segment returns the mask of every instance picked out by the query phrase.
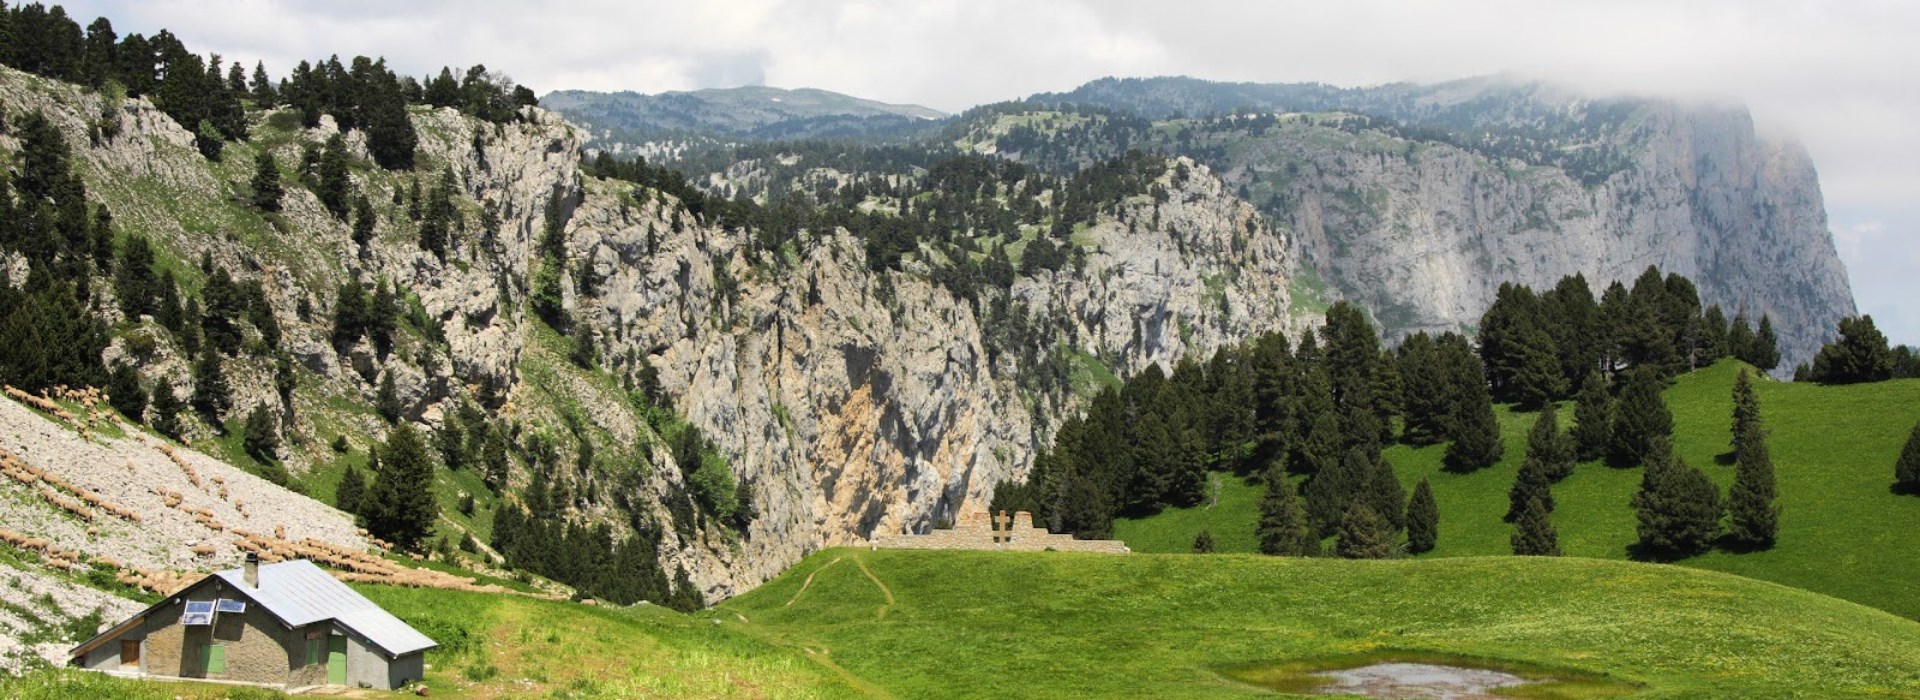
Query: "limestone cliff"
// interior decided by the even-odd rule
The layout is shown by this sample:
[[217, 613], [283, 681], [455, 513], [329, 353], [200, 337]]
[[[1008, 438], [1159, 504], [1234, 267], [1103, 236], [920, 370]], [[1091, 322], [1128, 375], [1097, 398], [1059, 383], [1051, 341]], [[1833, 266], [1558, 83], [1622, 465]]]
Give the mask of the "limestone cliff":
[[[574, 127], [537, 108], [504, 126], [478, 122], [450, 110], [415, 109], [419, 166], [412, 173], [354, 167], [354, 185], [377, 211], [376, 237], [363, 249], [293, 173], [280, 213], [264, 217], [242, 204], [256, 158], [269, 151], [286, 166], [337, 131], [329, 118], [310, 130], [284, 111], [253, 114], [253, 136], [210, 163], [193, 149], [190, 134], [141, 99], [110, 102], [99, 94], [0, 68], [0, 103], [8, 114], [45, 113], [64, 132], [94, 198], [112, 209], [122, 230], [153, 238], [192, 290], [204, 275], [190, 263], [205, 255], [243, 280], [262, 280], [301, 379], [285, 411], [288, 466], [297, 473], [329, 467], [340, 459], [326, 444], [339, 435], [357, 448], [381, 436], [385, 425], [368, 411], [380, 377], [391, 377], [406, 418], [437, 426], [457, 401], [493, 397], [518, 440], [571, 432], [595, 443], [594, 457], [572, 471], [515, 466], [509, 493], [538, 478], [568, 487], [567, 513], [580, 522], [651, 523], [665, 530], [659, 555], [670, 571], [682, 567], [711, 600], [750, 588], [818, 547], [901, 529], [922, 529], [988, 497], [996, 482], [1019, 477], [1059, 417], [1105, 377], [1179, 359], [1294, 323], [1285, 235], [1196, 163], [1169, 163], [1156, 183], [1162, 196], [1132, 195], [1074, 234], [1081, 266], [1018, 279], [1010, 293], [1018, 323], [1041, 329], [1034, 354], [993, 352], [980, 308], [930, 280], [924, 263], [910, 260], [902, 271], [873, 272], [859, 239], [842, 230], [804, 231], [790, 258], [780, 262], [749, 252], [750, 231], [708, 226], [667, 193], [584, 176], [578, 167], [583, 138]], [[671, 512], [684, 497], [688, 474], [621, 385], [645, 364], [655, 368], [675, 410], [715, 442], [739, 479], [752, 487], [758, 515], [742, 533]], [[383, 356], [363, 341], [340, 352], [328, 341], [336, 288], [348, 281], [393, 283], [424, 324]], [[527, 311], [539, 237], [553, 205], [564, 226], [566, 308], [595, 340], [598, 370], [581, 370], [563, 360], [569, 343]], [[192, 380], [182, 353], [152, 319], [120, 319], [107, 355], [189, 391]], [[403, 200], [416, 183], [431, 189], [444, 178], [453, 183], [459, 216], [445, 261], [420, 249]], [[253, 405], [278, 405], [270, 362], [245, 354], [231, 362], [237, 415]], [[1070, 365], [1084, 381], [1038, 386], [1028, 382], [1028, 355]], [[193, 444], [224, 450], [209, 426], [188, 429]], [[481, 525], [449, 511], [454, 533]], [[350, 131], [348, 149], [364, 162], [364, 141]], [[590, 292], [576, 281], [589, 268], [600, 281]], [[112, 122], [111, 137], [92, 139], [102, 121]], [[97, 308], [117, 319], [109, 291]], [[0, 136], [0, 151], [14, 152], [19, 144]]]

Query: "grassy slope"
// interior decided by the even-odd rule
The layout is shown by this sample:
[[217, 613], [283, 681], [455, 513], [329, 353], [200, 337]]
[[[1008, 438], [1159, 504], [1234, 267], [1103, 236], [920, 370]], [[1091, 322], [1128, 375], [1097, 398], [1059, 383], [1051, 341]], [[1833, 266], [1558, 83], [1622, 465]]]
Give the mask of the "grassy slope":
[[[432, 697], [477, 698], [517, 697], [616, 698], [645, 697], [753, 697], [820, 698], [858, 697], [850, 682], [822, 664], [710, 622], [657, 607], [608, 609], [519, 597], [379, 586], [360, 586], [361, 591], [441, 643], [441, 649], [427, 653], [428, 683]], [[276, 693], [197, 683], [152, 683], [115, 679], [81, 671], [42, 671], [17, 680], [0, 677], [0, 696], [25, 700], [79, 698], [281, 697]]]
[[1304, 659], [1384, 649], [1454, 653], [1598, 673], [1645, 685], [1643, 697], [1782, 697], [1812, 695], [1920, 696], [1920, 625], [1862, 606], [1766, 582], [1678, 567], [1583, 559], [1465, 558], [1364, 562], [1229, 555], [1130, 555], [832, 550], [813, 556], [769, 584], [718, 608], [720, 620], [827, 658], [898, 697], [1224, 697], [1264, 693], [1222, 678], [1214, 669], [1224, 666]]
[[[1889, 494], [1894, 458], [1920, 411], [1920, 381], [1906, 380], [1840, 388], [1766, 381], [1756, 383], [1779, 481], [1782, 528], [1779, 545], [1772, 551], [1746, 554], [1711, 553], [1682, 562], [1813, 590], [1910, 616], [1920, 616], [1920, 580], [1913, 576], [1913, 561], [1920, 561], [1920, 541], [1905, 535], [1920, 528], [1920, 499]], [[1524, 455], [1526, 433], [1535, 416], [1498, 409], [1508, 450], [1499, 465], [1470, 475], [1448, 474], [1439, 469], [1444, 446], [1389, 448], [1387, 456], [1408, 488], [1422, 478], [1430, 478], [1442, 516], [1439, 544], [1432, 557], [1509, 553], [1510, 526], [1502, 521], [1509, 489]], [[1627, 503], [1639, 484], [1641, 469], [1613, 469], [1596, 463], [1582, 465], [1553, 491], [1558, 505], [1555, 517], [1563, 548], [1569, 556], [1626, 558], [1626, 546], [1634, 540], [1634, 513]], [[1738, 365], [1728, 362], [1683, 376], [1665, 395], [1676, 420], [1676, 447], [1683, 458], [1712, 475], [1724, 490], [1732, 482], [1732, 468], [1715, 462], [1730, 442], [1731, 388]], [[1171, 511], [1143, 521], [1124, 521], [1115, 527], [1136, 551], [1187, 551], [1197, 527], [1189, 512]], [[1222, 551], [1251, 551], [1252, 538], [1222, 537], [1223, 530], [1252, 530], [1256, 517], [1257, 492], [1250, 500], [1222, 502], [1233, 508], [1208, 519]], [[1569, 407], [1562, 409], [1563, 420], [1570, 421]]]

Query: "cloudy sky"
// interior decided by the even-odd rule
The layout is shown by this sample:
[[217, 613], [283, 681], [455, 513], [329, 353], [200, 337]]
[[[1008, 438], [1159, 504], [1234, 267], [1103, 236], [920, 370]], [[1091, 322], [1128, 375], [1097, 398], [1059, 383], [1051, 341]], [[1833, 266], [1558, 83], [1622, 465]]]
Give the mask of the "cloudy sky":
[[1368, 85], [1403, 80], [1429, 81], [1503, 72], [1557, 81], [1597, 93], [1631, 93], [1745, 102], [1762, 128], [1803, 141], [1818, 164], [1835, 236], [1861, 305], [1895, 341], [1920, 345], [1920, 40], [1920, 3], [1886, 0], [1827, 2], [1780, 0], [1639, 0], [1428, 2], [1329, 0], [1270, 2], [1091, 0], [749, 0], [532, 2], [499, 0], [268, 2], [260, 0], [120, 0], [64, 3], [82, 22], [106, 14], [122, 33], [169, 28], [196, 49], [266, 64], [277, 75], [297, 60], [335, 54], [385, 55], [396, 69], [418, 76], [443, 65], [482, 62], [541, 92], [566, 88], [652, 92], [750, 84], [822, 88], [890, 102], [910, 102], [946, 110], [1070, 88], [1097, 77], [1181, 74], [1220, 80]]

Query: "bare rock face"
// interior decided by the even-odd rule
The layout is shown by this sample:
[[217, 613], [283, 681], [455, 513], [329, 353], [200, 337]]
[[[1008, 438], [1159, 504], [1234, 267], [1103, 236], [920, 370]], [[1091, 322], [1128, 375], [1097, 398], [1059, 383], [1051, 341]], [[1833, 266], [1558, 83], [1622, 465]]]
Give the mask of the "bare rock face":
[[[633, 353], [659, 369], [662, 382], [685, 417], [723, 447], [741, 479], [752, 484], [760, 514], [734, 554], [722, 551], [692, 553], [692, 575], [712, 596], [734, 593], [756, 584], [818, 547], [857, 542], [875, 533], [922, 530], [968, 506], [983, 506], [997, 482], [1023, 477], [1035, 448], [1049, 438], [1054, 426], [1037, 420], [1032, 405], [1069, 410], [1078, 399], [1064, 387], [1042, 394], [1020, 383], [1022, 369], [1011, 356], [993, 357], [977, 310], [913, 272], [870, 273], [860, 241], [843, 232], [808, 232], [802, 259], [787, 269], [747, 262], [744, 235], [690, 227], [675, 233], [662, 205], [623, 206], [614, 187], [589, 185], [567, 231], [570, 257], [593, 261], [604, 281], [600, 298], [575, 298], [575, 315], [603, 329], [609, 358]], [[1114, 363], [1112, 370], [1123, 374], [1211, 351], [1261, 332], [1295, 324], [1287, 285], [1286, 239], [1200, 166], [1171, 163], [1160, 183], [1172, 193], [1159, 208], [1159, 229], [1147, 225], [1157, 204], [1145, 196], [1128, 201], [1125, 214], [1086, 230], [1086, 267], [1017, 281], [1013, 291], [1033, 323], [1067, 332], [1058, 342]], [[738, 291], [728, 295], [715, 282], [732, 279]], [[670, 472], [662, 477], [677, 484], [684, 474]]]
[[[1694, 279], [1704, 304], [1720, 304], [1729, 318], [1744, 310], [1754, 323], [1767, 314], [1778, 332], [1784, 371], [1811, 357], [1842, 317], [1856, 313], [1847, 277], [1833, 244], [1814, 167], [1800, 146], [1759, 137], [1745, 109], [1694, 107], [1647, 101], [1625, 127], [1589, 147], [1612, 148], [1622, 162], [1598, 182], [1584, 182], [1569, 171], [1433, 142], [1356, 137], [1322, 126], [1288, 122], [1219, 166], [1297, 231], [1298, 260], [1347, 297], [1367, 306], [1393, 335], [1416, 331], [1473, 330], [1501, 282], [1514, 281], [1545, 289], [1567, 274], [1584, 273], [1597, 296], [1612, 281], [1628, 284], [1650, 265]], [[1576, 123], [1598, 103], [1556, 97], [1567, 121]]]

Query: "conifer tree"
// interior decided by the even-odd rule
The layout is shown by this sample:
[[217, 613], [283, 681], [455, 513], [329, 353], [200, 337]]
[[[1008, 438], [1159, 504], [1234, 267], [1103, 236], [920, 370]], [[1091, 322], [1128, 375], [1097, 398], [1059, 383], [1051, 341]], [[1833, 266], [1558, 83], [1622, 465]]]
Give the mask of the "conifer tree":
[[1439, 517], [1439, 511], [1427, 479], [1423, 478], [1417, 485], [1407, 507], [1406, 517], [1409, 552], [1416, 554], [1430, 551], [1436, 546]]
[[327, 140], [317, 168], [318, 189], [314, 192], [323, 205], [338, 219], [345, 220], [349, 212], [352, 183], [349, 168], [349, 158], [342, 135], [336, 133]]
[[374, 536], [392, 543], [402, 550], [419, 551], [432, 529], [438, 510], [432, 491], [434, 467], [428, 456], [422, 440], [410, 424], [401, 423], [391, 431], [384, 446], [380, 447], [381, 467], [367, 493], [372, 501], [366, 527]]
[[1896, 475], [1895, 487], [1898, 492], [1909, 494], [1920, 494], [1920, 423], [1916, 423], [1902, 451], [1896, 461], [1895, 468]]
[[335, 506], [340, 510], [358, 517], [364, 510], [364, 495], [367, 487], [364, 477], [357, 468], [349, 464], [340, 484], [337, 489], [335, 499]]
[[1372, 461], [1372, 469], [1360, 498], [1366, 502], [1371, 510], [1380, 516], [1391, 537], [1406, 529], [1405, 505], [1408, 499], [1390, 464], [1384, 459], [1376, 456]]
[[142, 422], [145, 418], [148, 402], [148, 394], [141, 386], [139, 372], [125, 362], [116, 362], [109, 375], [107, 388], [110, 405], [128, 419], [135, 422]]
[[1197, 534], [1192, 546], [1192, 552], [1198, 554], [1210, 554], [1215, 552], [1216, 545], [1213, 537], [1208, 529], [1203, 529]]
[[1541, 409], [1533, 427], [1530, 431], [1526, 459], [1530, 461], [1537, 461], [1542, 464], [1541, 471], [1551, 483], [1557, 483], [1570, 475], [1575, 463], [1575, 447], [1571, 436], [1559, 429], [1556, 404], [1548, 403]]
[[1546, 472], [1548, 468], [1542, 461], [1534, 459], [1531, 455], [1523, 463], [1509, 492], [1509, 509], [1503, 518], [1508, 522], [1515, 522], [1528, 506], [1529, 503], [1537, 503], [1550, 512], [1554, 506], [1551, 489], [1552, 483]]
[[1531, 498], [1524, 504], [1515, 520], [1515, 529], [1511, 536], [1512, 551], [1515, 555], [1528, 556], [1562, 556], [1556, 530], [1551, 520], [1549, 507], [1540, 498]]
[[1362, 500], [1356, 499], [1346, 510], [1340, 520], [1335, 551], [1339, 557], [1351, 559], [1379, 559], [1391, 556], [1393, 547], [1386, 525]]
[[1455, 413], [1457, 422], [1453, 442], [1448, 447], [1443, 458], [1446, 468], [1452, 472], [1469, 473], [1493, 465], [1503, 457], [1504, 451], [1497, 418], [1494, 414], [1490, 398], [1485, 387], [1475, 385], [1464, 389]]
[[1614, 414], [1611, 422], [1612, 434], [1609, 458], [1613, 465], [1623, 467], [1645, 464], [1654, 442], [1662, 439], [1671, 440], [1673, 425], [1672, 415], [1660, 394], [1663, 382], [1653, 370], [1643, 367], [1632, 370], [1629, 374], [1627, 383], [1614, 407]]
[[1779, 366], [1781, 356], [1777, 346], [1777, 338], [1768, 315], [1763, 314], [1757, 328], [1753, 342], [1751, 356], [1747, 361], [1763, 371], [1772, 371]]
[[1333, 534], [1339, 526], [1343, 514], [1363, 489], [1373, 469], [1373, 460], [1363, 448], [1353, 448], [1348, 451], [1344, 458], [1332, 462], [1308, 481], [1304, 491], [1307, 514], [1316, 534], [1322, 537]]
[[370, 202], [365, 196], [357, 197], [355, 202], [351, 240], [363, 250], [374, 237], [377, 219]]
[[1402, 391], [1402, 413], [1404, 417], [1402, 440], [1412, 445], [1430, 445], [1444, 440], [1449, 429], [1452, 389], [1433, 340], [1424, 331], [1408, 337], [1396, 351]]
[[1638, 540], [1634, 551], [1637, 557], [1655, 559], [1674, 559], [1687, 557], [1704, 551], [1719, 534], [1724, 508], [1718, 489], [1705, 474], [1679, 460], [1673, 453], [1667, 436], [1655, 436], [1644, 459], [1646, 467], [1639, 490], [1631, 500], [1636, 511]]
[[1838, 324], [1838, 338], [1822, 347], [1813, 362], [1811, 376], [1814, 381], [1824, 384], [1845, 384], [1883, 381], [1892, 378], [1894, 373], [1894, 357], [1888, 341], [1875, 325], [1871, 315], [1842, 318]]
[[1260, 521], [1258, 531], [1259, 550], [1262, 554], [1286, 556], [1312, 556], [1318, 554], [1319, 543], [1310, 530], [1305, 513], [1293, 486], [1287, 479], [1283, 470], [1273, 468], [1268, 470], [1266, 491], [1260, 503]]
[[1607, 454], [1611, 446], [1611, 425], [1613, 410], [1613, 399], [1598, 371], [1590, 371], [1585, 378], [1577, 396], [1574, 414], [1575, 424], [1569, 432], [1573, 442], [1575, 459], [1579, 461], [1589, 461], [1599, 459]]
[[162, 377], [157, 380], [152, 393], [150, 425], [157, 431], [177, 441], [181, 439], [183, 432], [178, 416], [185, 407], [166, 378]]
[[255, 208], [263, 212], [280, 212], [283, 189], [281, 184], [279, 168], [271, 150], [264, 150], [256, 160], [256, 170], [251, 181], [252, 203]]
[[193, 367], [194, 392], [190, 404], [217, 430], [224, 432], [221, 415], [229, 409], [231, 404], [230, 386], [226, 377], [219, 351], [209, 344], [203, 347], [203, 351]]
[[1734, 389], [1734, 447], [1736, 471], [1728, 502], [1730, 516], [1729, 537], [1737, 546], [1754, 549], [1771, 548], [1777, 536], [1779, 509], [1774, 503], [1776, 492], [1775, 474], [1766, 442], [1757, 399], [1747, 372], [1743, 368], [1739, 374]]
[[377, 413], [390, 424], [397, 423], [401, 416], [402, 410], [393, 378], [393, 374], [390, 370], [383, 373], [377, 388], [375, 406]]
[[276, 460], [280, 442], [275, 426], [274, 417], [264, 404], [254, 406], [244, 422], [243, 446], [248, 455], [262, 463], [268, 463]]
[[1751, 321], [1743, 310], [1736, 313], [1727, 330], [1726, 347], [1728, 355], [1749, 364], [1754, 364], [1755, 354], [1755, 333]]

